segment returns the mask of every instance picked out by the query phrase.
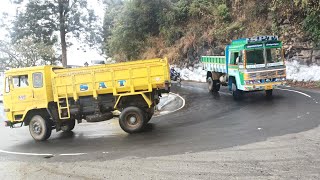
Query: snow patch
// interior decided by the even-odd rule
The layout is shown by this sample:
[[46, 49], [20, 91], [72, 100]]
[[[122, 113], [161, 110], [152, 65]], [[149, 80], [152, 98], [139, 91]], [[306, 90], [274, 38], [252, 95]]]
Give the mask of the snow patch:
[[295, 81], [306, 81], [304, 82], [311, 81], [320, 81], [320, 66], [316, 65], [306, 66], [308, 65], [302, 65], [297, 61], [295, 60], [291, 62], [286, 62], [287, 74], [287, 79]]
[[202, 66], [199, 64], [198, 64], [193, 67], [183, 68], [184, 69], [176, 68], [175, 69], [176, 71], [180, 73], [181, 77], [182, 80], [195, 81], [202, 82], [206, 82], [206, 79], [207, 71], [203, 70]]
[[162, 94], [162, 97], [161, 97], [159, 102], [157, 106], [157, 108], [159, 111], [164, 107], [170, 103], [175, 100], [176, 96], [169, 93], [170, 94]]

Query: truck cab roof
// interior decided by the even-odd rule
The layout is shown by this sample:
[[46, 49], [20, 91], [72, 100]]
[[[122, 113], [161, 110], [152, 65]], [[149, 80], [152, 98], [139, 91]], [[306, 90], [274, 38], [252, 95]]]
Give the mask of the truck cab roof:
[[49, 69], [63, 69], [65, 68], [58, 66], [47, 65], [43, 66], [35, 66], [31, 67], [19, 68], [14, 68], [6, 71], [5, 73], [8, 74], [18, 74], [25, 73], [29, 71], [35, 71]]

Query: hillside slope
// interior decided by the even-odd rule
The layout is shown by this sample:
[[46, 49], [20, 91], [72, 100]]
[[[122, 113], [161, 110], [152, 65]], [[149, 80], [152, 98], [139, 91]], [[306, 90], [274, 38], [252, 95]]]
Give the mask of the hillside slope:
[[197, 63], [200, 56], [205, 55], [221, 54], [225, 46], [233, 39], [258, 35], [278, 35], [285, 45], [287, 59], [295, 58], [300, 60], [304, 64], [320, 63], [320, 52], [317, 48], [320, 40], [320, 22], [316, 19], [320, 19], [320, 2], [316, 0], [206, 0], [160, 0], [154, 1], [140, 0], [124, 1], [118, 0], [109, 5], [107, 11], [105, 18], [105, 50], [108, 55], [115, 58], [120, 61], [141, 58], [168, 57], [171, 62], [182, 66], [191, 65]]

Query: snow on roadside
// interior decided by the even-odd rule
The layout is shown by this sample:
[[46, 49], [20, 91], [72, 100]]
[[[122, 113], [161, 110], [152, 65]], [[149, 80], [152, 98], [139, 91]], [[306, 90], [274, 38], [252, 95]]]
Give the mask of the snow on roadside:
[[316, 65], [306, 66], [308, 65], [302, 65], [297, 61], [295, 60], [291, 62], [286, 62], [287, 70], [287, 79], [295, 81], [302, 81], [306, 82], [311, 81], [320, 81], [320, 66]]
[[207, 72], [204, 70], [203, 70], [201, 65], [195, 65], [195, 67], [183, 68], [184, 69], [176, 68], [175, 69], [176, 71], [180, 73], [182, 81], [183, 80], [195, 81], [200, 82], [206, 82], [206, 78]]
[[[294, 61], [288, 61], [286, 62], [287, 70], [287, 79], [289, 80], [298, 81], [302, 81], [306, 82], [311, 81], [320, 81], [320, 66], [316, 65], [306, 66], [308, 65], [302, 65], [296, 60], [292, 60]], [[196, 67], [180, 68], [175, 68], [175, 70], [181, 74], [181, 79], [184, 80], [194, 81], [201, 82], [206, 82], [206, 71], [202, 69], [201, 64], [198, 64], [194, 66]]]
[[163, 94], [161, 98], [160, 97], [160, 101], [158, 105], [157, 104], [157, 108], [159, 111], [164, 107], [170, 103], [175, 100], [176, 96], [172, 94], [168, 93], [169, 94]]

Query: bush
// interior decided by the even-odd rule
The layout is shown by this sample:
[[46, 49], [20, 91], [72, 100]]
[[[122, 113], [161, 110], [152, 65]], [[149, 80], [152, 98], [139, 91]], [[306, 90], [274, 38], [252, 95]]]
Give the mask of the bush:
[[320, 16], [320, 12], [315, 10], [313, 11], [309, 10], [309, 12], [307, 16], [303, 22], [303, 26], [306, 31], [310, 34], [311, 38], [315, 45], [315, 46], [319, 47], [320, 45], [320, 21], [319, 23]]
[[226, 4], [222, 4], [218, 6], [217, 11], [219, 17], [224, 21], [229, 22], [231, 19], [230, 13], [228, 7], [227, 8]]

